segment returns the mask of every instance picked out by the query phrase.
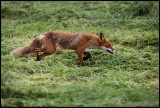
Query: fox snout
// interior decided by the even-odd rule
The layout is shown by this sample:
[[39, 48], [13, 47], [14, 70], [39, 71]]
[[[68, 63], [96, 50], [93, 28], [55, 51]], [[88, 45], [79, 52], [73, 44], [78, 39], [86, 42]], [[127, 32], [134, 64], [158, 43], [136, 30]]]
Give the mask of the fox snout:
[[107, 48], [107, 51], [112, 54], [113, 54], [118, 50], [113, 49], [115, 50], [108, 49], [110, 48]]
[[114, 54], [117, 50], [113, 49], [115, 48], [110, 49], [112, 48], [107, 48], [103, 46], [102, 45], [101, 49], [106, 51], [112, 54]]

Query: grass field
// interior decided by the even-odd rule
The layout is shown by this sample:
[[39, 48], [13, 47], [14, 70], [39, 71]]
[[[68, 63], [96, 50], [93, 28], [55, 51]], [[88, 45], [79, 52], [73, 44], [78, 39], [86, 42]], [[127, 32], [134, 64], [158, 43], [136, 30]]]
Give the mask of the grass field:
[[[89, 1], [60, 1], [48, 2], [42, 1], [38, 2], [32, 1], [29, 2], [25, 1], [3, 1], [1, 4], [1, 79], [1, 106], [4, 107], [15, 106], [22, 107], [45, 106], [62, 107], [79, 106], [83, 107], [96, 106], [109, 106], [113, 107], [117, 106], [148, 107], [148, 106], [155, 107], [159, 107], [159, 1], [150, 2], [146, 1], [137, 2], [139, 1], [95, 1], [97, 2]], [[89, 50], [92, 56], [93, 57], [84, 62], [86, 66], [80, 67], [76, 52], [71, 50], [65, 50], [63, 51], [59, 49], [52, 55], [46, 57], [39, 62], [35, 61], [36, 57], [24, 58], [15, 57], [9, 54], [15, 48], [27, 45], [37, 36], [48, 31], [61, 31], [73, 33], [77, 32], [78, 33], [85, 32], [98, 33], [103, 32], [105, 36], [113, 45], [117, 52], [113, 55], [101, 50]]]

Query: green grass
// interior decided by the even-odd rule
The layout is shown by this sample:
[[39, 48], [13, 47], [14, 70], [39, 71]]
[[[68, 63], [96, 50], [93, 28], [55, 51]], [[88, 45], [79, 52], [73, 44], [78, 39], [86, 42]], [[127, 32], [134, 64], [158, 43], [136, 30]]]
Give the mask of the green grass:
[[[158, 107], [159, 105], [159, 2], [153, 1], [155, 2], [121, 1], [100, 1], [94, 2], [82, 1], [58, 1], [48, 2], [42, 1], [38, 2], [16, 1], [3, 1], [1, 5], [1, 87], [1, 106], [3, 107], [16, 106], [21, 107], [46, 106], [44, 107], [52, 106], [65, 107], [78, 106], [85, 107], [94, 106], [121, 107], [125, 106], [136, 107]], [[35, 61], [35, 57], [24, 58], [15, 57], [9, 54], [15, 48], [27, 45], [37, 36], [48, 31], [62, 31], [74, 33], [77, 32], [79, 33], [84, 32], [98, 33], [103, 32], [108, 40], [110, 40], [117, 51], [114, 55], [108, 53], [101, 50], [89, 50], [92, 56], [89, 60], [84, 61], [85, 65], [84, 67], [79, 67], [79, 62], [75, 51], [69, 50], [63, 50], [57, 49], [56, 53], [46, 57], [42, 60], [38, 62]]]

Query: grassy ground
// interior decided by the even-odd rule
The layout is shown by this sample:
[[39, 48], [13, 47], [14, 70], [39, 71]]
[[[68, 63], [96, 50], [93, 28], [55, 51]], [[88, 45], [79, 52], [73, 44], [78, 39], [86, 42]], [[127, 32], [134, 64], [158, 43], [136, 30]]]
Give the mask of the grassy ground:
[[[159, 2], [118, 2], [114, 1], [88, 2], [73, 1], [67, 2], [62, 1], [48, 2], [40, 1], [42, 2], [25, 2], [19, 1], [15, 2], [9, 1], [3, 1], [1, 5], [1, 66], [1, 106], [23, 106], [21, 107], [30, 106], [91, 106], [138, 106], [142, 107], [147, 106], [159, 106]], [[118, 52], [113, 55], [101, 50], [90, 50], [92, 58], [84, 62], [85, 66], [80, 68], [75, 51], [69, 50], [61, 51], [59, 48], [56, 53], [46, 57], [42, 60], [38, 62], [35, 61], [35, 57], [25, 58], [21, 58], [10, 55], [10, 51], [18, 47], [24, 46], [30, 43], [34, 38], [40, 34], [47, 32], [48, 31], [52, 31], [79, 32], [85, 32], [98, 33], [103, 32], [108, 40], [110, 40]]]

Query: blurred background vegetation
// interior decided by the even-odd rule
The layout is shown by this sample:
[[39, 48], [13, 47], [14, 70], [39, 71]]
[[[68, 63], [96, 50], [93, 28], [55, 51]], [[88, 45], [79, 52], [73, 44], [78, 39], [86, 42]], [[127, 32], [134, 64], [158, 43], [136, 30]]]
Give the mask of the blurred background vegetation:
[[[59, 1], [57, 5], [57, 1], [48, 3], [44, 1], [40, 2], [32, 2], [34, 1], [28, 2], [22, 2], [20, 1], [16, 2], [12, 1], [7, 3], [6, 2], [2, 2], [1, 15], [2, 18], [14, 19], [15, 20], [21, 18], [20, 22], [24, 24], [26, 23], [30, 23], [36, 21], [46, 22], [54, 24], [61, 23], [62, 23], [64, 27], [69, 26], [71, 26], [78, 23], [78, 26], [86, 25], [91, 26], [111, 27], [115, 28], [115, 27], [127, 29], [140, 28], [144, 30], [159, 29], [159, 2], [157, 1], [146, 1], [148, 2], [142, 1], [117, 1], [111, 2], [113, 1], [103, 2], [103, 3], [99, 1], [91, 2], [86, 1], [80, 2], [63, 2]], [[47, 9], [46, 7], [47, 4]]]
[[[142, 106], [159, 106], [159, 1], [2, 1], [1, 4], [1, 61], [1, 106], [5, 107], [6, 106], [53, 106]], [[27, 58], [15, 58], [8, 53], [14, 49], [29, 44], [33, 38], [48, 31], [61, 31], [73, 33], [78, 32], [78, 33], [85, 32], [98, 33], [103, 32], [108, 40], [109, 39], [118, 52], [114, 55], [111, 55], [103, 51], [97, 50], [90, 50], [92, 57], [85, 62], [86, 67], [80, 68], [78, 64], [76, 53], [70, 50], [64, 51], [59, 50], [53, 55], [48, 56], [39, 62], [35, 62], [35, 57]]]

